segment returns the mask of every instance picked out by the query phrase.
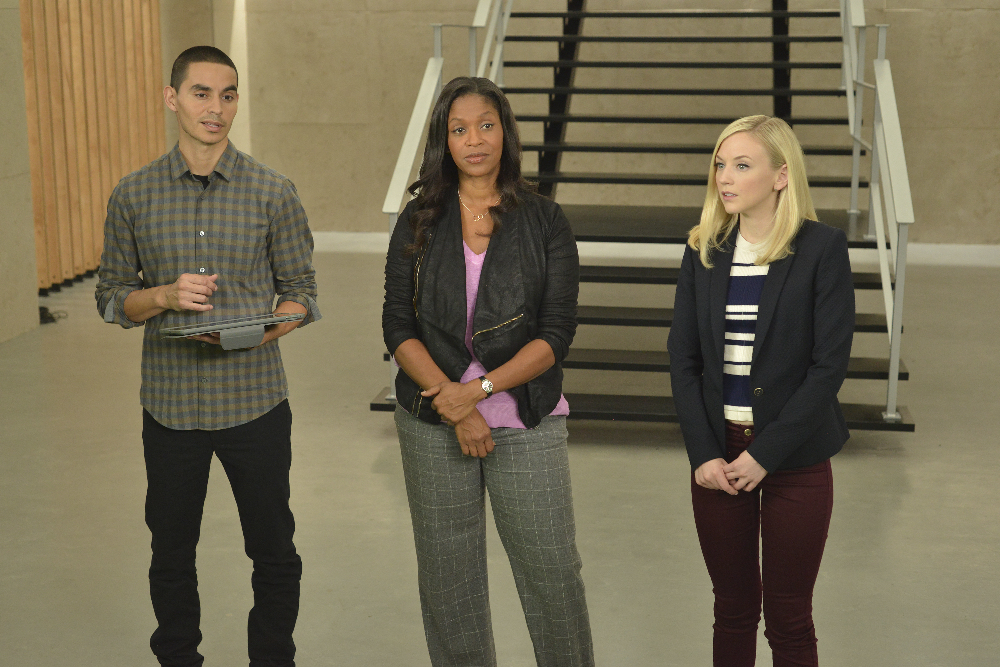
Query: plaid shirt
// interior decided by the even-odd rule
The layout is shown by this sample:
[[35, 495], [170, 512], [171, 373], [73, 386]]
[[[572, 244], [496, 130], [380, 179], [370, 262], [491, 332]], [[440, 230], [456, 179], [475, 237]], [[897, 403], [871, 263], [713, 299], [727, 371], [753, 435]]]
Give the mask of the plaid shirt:
[[165, 339], [160, 334], [160, 329], [272, 312], [275, 301], [296, 301], [308, 310], [300, 326], [321, 318], [316, 302], [317, 287], [311, 261], [313, 242], [305, 213], [291, 181], [235, 149], [231, 142], [217, 164], [207, 189], [192, 176], [177, 146], [170, 152], [121, 180], [110, 197], [104, 231], [105, 237], [96, 295], [98, 309], [105, 321], [129, 328], [138, 325], [125, 317], [124, 302], [132, 291], [172, 283], [183, 273], [219, 275], [211, 311], [166, 311], [145, 321], [142, 360], [141, 404], [157, 421], [168, 428], [217, 430], [243, 424], [264, 414], [287, 397], [287, 385], [277, 340], [252, 349], [231, 350], [189, 339]]

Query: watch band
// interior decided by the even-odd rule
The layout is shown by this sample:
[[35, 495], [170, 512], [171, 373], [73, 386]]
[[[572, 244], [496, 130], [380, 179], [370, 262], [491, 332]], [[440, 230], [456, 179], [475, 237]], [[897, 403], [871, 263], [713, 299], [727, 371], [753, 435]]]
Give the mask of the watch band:
[[480, 379], [482, 388], [486, 393], [486, 398], [492, 397], [493, 391], [493, 383], [484, 376], [482, 376], [478, 379]]

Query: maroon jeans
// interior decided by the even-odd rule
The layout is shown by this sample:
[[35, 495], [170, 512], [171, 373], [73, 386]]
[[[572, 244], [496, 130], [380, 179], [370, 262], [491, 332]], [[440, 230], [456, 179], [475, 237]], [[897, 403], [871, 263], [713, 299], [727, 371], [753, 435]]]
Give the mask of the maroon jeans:
[[[737, 496], [697, 486], [692, 475], [692, 499], [697, 532], [715, 593], [713, 654], [715, 667], [751, 667], [755, 664], [756, 636], [763, 603], [765, 634], [771, 648], [774, 667], [813, 666], [818, 664], [815, 630], [812, 617], [812, 597], [832, 514], [833, 490], [830, 460], [820, 464], [768, 474], [752, 492], [741, 491]], [[754, 439], [745, 433], [744, 426], [727, 423], [727, 461], [734, 461]]]

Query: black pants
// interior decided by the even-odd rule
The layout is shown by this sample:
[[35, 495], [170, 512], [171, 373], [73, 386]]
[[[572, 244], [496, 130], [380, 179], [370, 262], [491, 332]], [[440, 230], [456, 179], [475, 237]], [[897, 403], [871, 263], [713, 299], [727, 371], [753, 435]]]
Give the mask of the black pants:
[[253, 562], [252, 584], [255, 601], [248, 618], [248, 648], [251, 667], [294, 667], [295, 646], [291, 638], [298, 612], [301, 562], [293, 544], [294, 522], [289, 506], [290, 436], [292, 417], [287, 399], [264, 415], [246, 424], [215, 431], [169, 429], [156, 422], [148, 412], [143, 412], [143, 439], [148, 485], [145, 509], [146, 522], [152, 534], [152, 561], [149, 573], [151, 599], [158, 626], [150, 640], [151, 648], [162, 666], [197, 667], [204, 662], [197, 649], [201, 640], [200, 611], [195, 558], [213, 453], [219, 457], [232, 487], [242, 526], [246, 553]]

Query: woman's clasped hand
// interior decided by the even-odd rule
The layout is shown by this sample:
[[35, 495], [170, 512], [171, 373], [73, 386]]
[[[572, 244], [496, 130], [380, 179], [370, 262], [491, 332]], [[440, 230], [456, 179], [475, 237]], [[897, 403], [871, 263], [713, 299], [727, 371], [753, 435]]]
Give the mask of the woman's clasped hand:
[[480, 400], [485, 399], [485, 393], [477, 380], [466, 383], [444, 381], [421, 392], [425, 398], [433, 398], [432, 406], [446, 424], [455, 427], [455, 432], [464, 455], [484, 457], [492, 451], [494, 446], [489, 426], [476, 407]]

